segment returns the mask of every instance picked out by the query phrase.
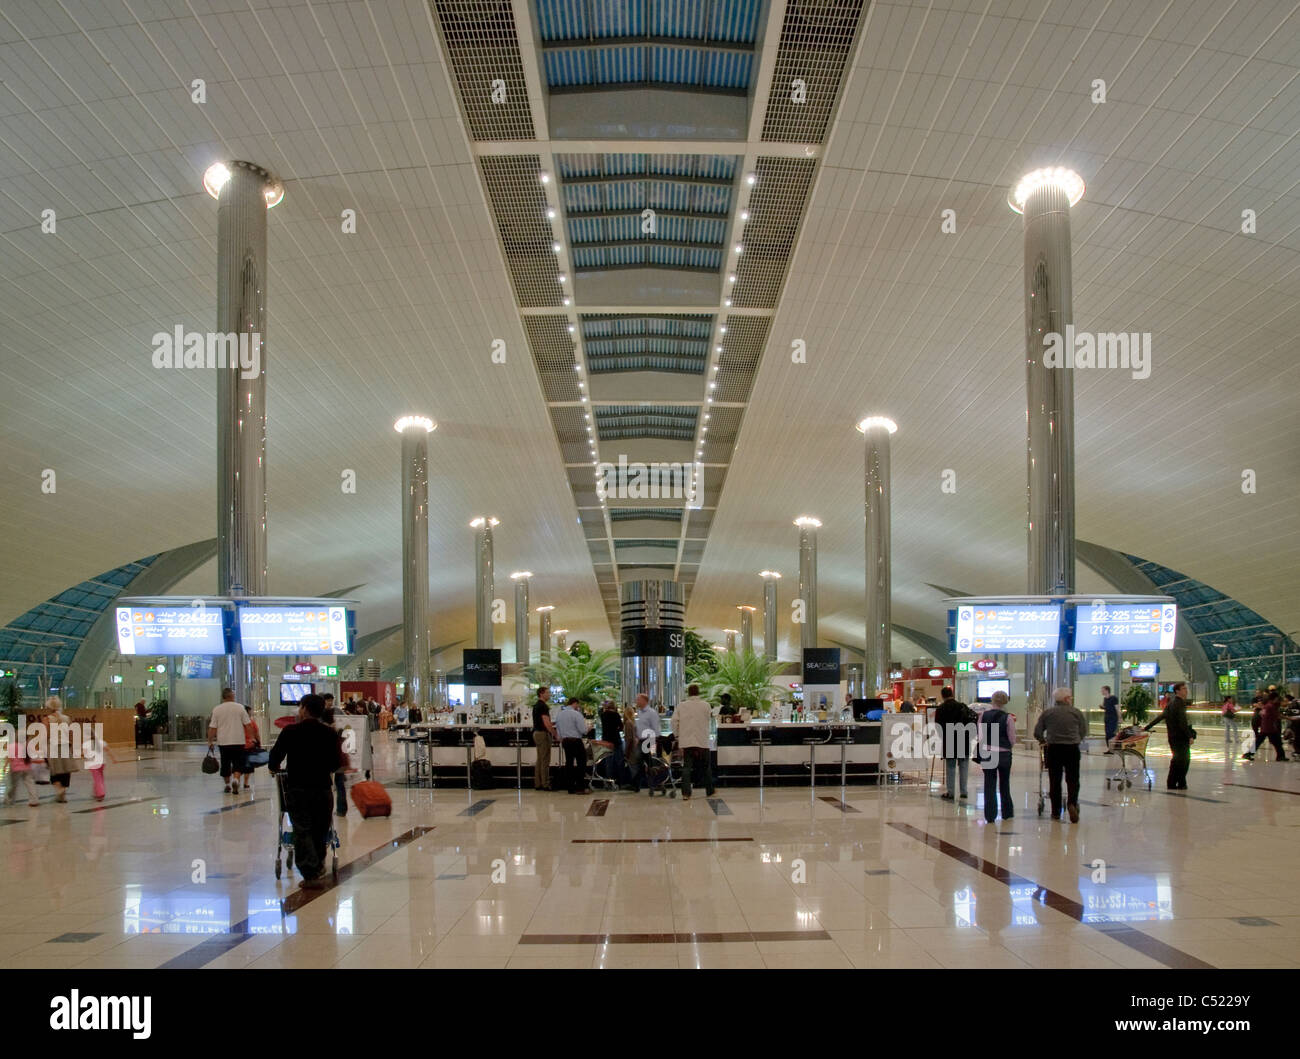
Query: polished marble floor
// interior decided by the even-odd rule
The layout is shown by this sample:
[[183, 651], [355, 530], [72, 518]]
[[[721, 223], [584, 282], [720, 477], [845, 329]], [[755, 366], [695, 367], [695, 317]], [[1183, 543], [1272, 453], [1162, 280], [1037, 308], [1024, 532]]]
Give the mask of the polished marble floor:
[[[1018, 751], [1013, 776], [1017, 816], [986, 826], [974, 775], [969, 803], [941, 801], [923, 777], [891, 787], [720, 788], [715, 799], [670, 800], [623, 793], [568, 794], [391, 787], [393, 817], [361, 821], [353, 809], [342, 823], [339, 882], [316, 892], [274, 877], [275, 788], [261, 769], [250, 795], [222, 795], [218, 779], [201, 775], [197, 747], [124, 755], [107, 767], [108, 798], [96, 804], [86, 775], [76, 775], [69, 802], [56, 805], [46, 786], [40, 807], [0, 806], [0, 966], [72, 968], [237, 967], [820, 967], [897, 968], [924, 967], [1300, 967], [1300, 911], [1293, 896], [1300, 867], [1300, 763], [1237, 760], [1235, 754], [1194, 762], [1186, 794], [1163, 789], [1163, 759], [1154, 752], [1155, 789], [1107, 790], [1110, 757], [1085, 756], [1081, 821], [1076, 825], [1037, 816], [1037, 755]], [[398, 775], [396, 745], [380, 734], [376, 754], [380, 781]]]

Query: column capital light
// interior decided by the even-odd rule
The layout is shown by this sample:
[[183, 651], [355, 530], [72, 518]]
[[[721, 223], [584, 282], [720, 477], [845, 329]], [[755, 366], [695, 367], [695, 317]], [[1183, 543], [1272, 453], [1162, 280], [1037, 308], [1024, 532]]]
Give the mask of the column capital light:
[[484, 517], [480, 516], [472, 520], [470, 524], [471, 528], [495, 527], [500, 524], [499, 520], [494, 517]]
[[284, 196], [284, 185], [268, 170], [258, 164], [237, 160], [228, 163], [219, 161], [214, 163], [204, 172], [203, 179], [204, 188], [213, 199], [219, 199], [221, 190], [231, 178], [233, 168], [240, 168], [249, 170], [262, 178], [264, 182], [263, 192], [267, 208], [272, 208], [280, 203]]
[[570, 631], [567, 627], [553, 630], [553, 635], [560, 636], [566, 634]]
[[760, 572], [759, 576], [765, 579], [779, 579], [783, 576], [779, 572], [770, 570], [764, 570]]
[[436, 421], [428, 417], [416, 415], [406, 415], [395, 421], [394, 428], [397, 432], [402, 433], [409, 429], [417, 428], [422, 429], [426, 432], [433, 432], [437, 427]]
[[800, 516], [794, 520], [794, 524], [802, 528], [821, 528], [822, 522], [818, 519], [811, 516]]
[[856, 426], [857, 430], [865, 435], [870, 429], [884, 428], [891, 436], [899, 430], [896, 422], [889, 418], [882, 416], [868, 416], [859, 421]]
[[757, 608], [751, 605], [737, 605], [738, 610], [746, 611], [755, 612]]
[[533, 573], [530, 571], [517, 571], [512, 573], [508, 576], [513, 580], [526, 580], [532, 577]]
[[1008, 204], [1013, 211], [1023, 215], [1025, 205], [1031, 195], [1044, 187], [1053, 186], [1058, 188], [1066, 194], [1071, 207], [1077, 204], [1083, 196], [1085, 189], [1084, 181], [1077, 173], [1070, 169], [1062, 167], [1047, 167], [1034, 170], [1024, 175], [1010, 191], [1008, 198]]
[[554, 605], [545, 605], [535, 608], [538, 613], [552, 612], [555, 608]]

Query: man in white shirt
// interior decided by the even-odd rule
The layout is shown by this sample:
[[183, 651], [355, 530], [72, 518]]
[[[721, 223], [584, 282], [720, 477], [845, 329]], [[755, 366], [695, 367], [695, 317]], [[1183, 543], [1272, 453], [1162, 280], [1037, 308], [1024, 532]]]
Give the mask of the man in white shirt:
[[208, 729], [209, 749], [215, 746], [219, 748], [221, 765], [220, 773], [225, 784], [224, 793], [237, 793], [244, 766], [246, 727], [250, 722], [245, 706], [235, 701], [233, 689], [225, 688], [222, 693], [222, 701], [213, 711]]
[[679, 703], [671, 718], [672, 730], [683, 753], [682, 795], [684, 801], [691, 798], [693, 773], [703, 781], [708, 796], [713, 796], [714, 792], [710, 750], [710, 720], [712, 715], [709, 703], [700, 697], [698, 685], [692, 684], [687, 689], [688, 697]]

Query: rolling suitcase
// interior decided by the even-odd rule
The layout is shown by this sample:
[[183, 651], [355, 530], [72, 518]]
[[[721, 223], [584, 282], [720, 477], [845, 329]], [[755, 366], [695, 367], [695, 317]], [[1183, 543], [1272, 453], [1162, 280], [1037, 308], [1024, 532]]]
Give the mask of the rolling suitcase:
[[373, 781], [363, 781], [353, 785], [351, 792], [352, 800], [363, 818], [378, 816], [390, 817], [392, 809], [391, 798], [380, 783]]

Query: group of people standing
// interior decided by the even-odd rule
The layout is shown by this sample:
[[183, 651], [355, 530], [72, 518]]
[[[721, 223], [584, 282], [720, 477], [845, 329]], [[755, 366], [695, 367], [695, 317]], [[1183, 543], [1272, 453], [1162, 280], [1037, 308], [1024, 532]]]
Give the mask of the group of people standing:
[[[661, 750], [662, 718], [646, 694], [638, 694], [635, 707], [624, 707], [621, 711], [611, 699], [602, 702], [598, 720], [601, 741], [609, 746], [613, 779], [622, 790], [638, 791], [651, 783], [650, 765]], [[532, 734], [536, 752], [534, 768], [534, 790], [552, 791], [551, 760], [553, 749], [557, 744], [563, 749], [568, 793], [589, 794], [585, 740], [596, 733], [576, 698], [570, 698], [552, 719], [549, 686], [539, 688], [532, 710]], [[681, 749], [683, 761], [681, 786], [684, 800], [692, 797], [692, 781], [697, 778], [710, 797], [715, 793], [708, 733], [714, 708], [699, 695], [699, 686], [692, 684], [687, 690], [689, 696], [678, 704], [671, 717], [672, 741]], [[718, 712], [730, 712], [730, 697], [725, 695]]]

